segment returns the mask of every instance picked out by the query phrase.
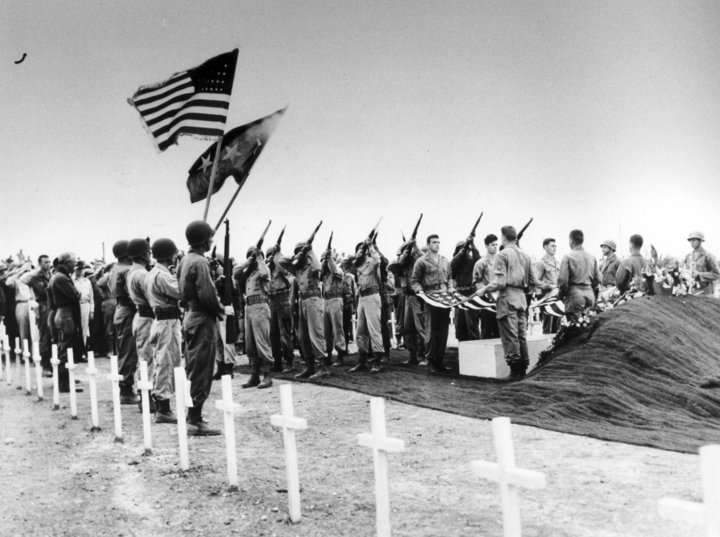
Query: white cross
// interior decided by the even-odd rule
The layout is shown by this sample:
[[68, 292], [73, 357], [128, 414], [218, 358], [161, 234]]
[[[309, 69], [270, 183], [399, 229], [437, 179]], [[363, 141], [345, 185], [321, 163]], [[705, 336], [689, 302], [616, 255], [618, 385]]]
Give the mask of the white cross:
[[87, 354], [88, 364], [86, 371], [88, 375], [89, 390], [91, 403], [91, 419], [92, 423], [91, 432], [96, 432], [101, 430], [99, 426], [98, 407], [97, 387], [95, 378], [98, 373], [95, 362], [94, 352], [89, 350]]
[[142, 359], [140, 361], [140, 381], [137, 385], [141, 392], [141, 402], [142, 414], [144, 449], [145, 454], [152, 454], [151, 426], [150, 415], [150, 391], [153, 387], [153, 383], [149, 381], [148, 374], [148, 365], [146, 360]]
[[27, 339], [23, 339], [23, 357], [25, 373], [26, 389], [26, 395], [32, 395], [32, 382], [30, 361], [31, 355], [29, 348], [29, 344]]
[[546, 475], [540, 472], [516, 468], [515, 463], [514, 448], [512, 440], [510, 418], [500, 417], [492, 420], [495, 449], [498, 463], [494, 463], [487, 461], [473, 461], [472, 466], [476, 474], [482, 478], [499, 483], [501, 504], [503, 515], [503, 533], [505, 537], [521, 537], [521, 523], [519, 503], [519, 488], [538, 489], [546, 488]]
[[397, 348], [399, 343], [396, 337], [396, 327], [397, 323], [394, 310], [391, 314], [391, 318], [387, 321], [390, 325], [391, 335], [391, 344], [392, 348]]
[[241, 412], [243, 408], [238, 404], [233, 402], [231, 375], [223, 375], [221, 378], [223, 400], [215, 400], [215, 407], [224, 412], [224, 432], [226, 443], [226, 448], [227, 470], [230, 490], [238, 490], [238, 485], [237, 458], [236, 454], [235, 437], [234, 415]]
[[699, 503], [669, 498], [661, 498], [658, 503], [658, 510], [661, 518], [681, 521], [692, 525], [705, 526], [705, 537], [720, 537], [720, 445], [708, 445], [700, 448], [700, 458], [703, 495], [703, 502]]
[[42, 369], [40, 356], [39, 349], [39, 344], [37, 341], [33, 341], [33, 347], [32, 351], [33, 360], [35, 367], [37, 389], [37, 393], [38, 401], [42, 401], [44, 397], [44, 393], [42, 381]]
[[70, 407], [71, 419], [77, 419], [77, 398], [75, 388], [75, 376], [74, 371], [77, 366], [74, 362], [74, 352], [72, 348], [67, 348], [67, 362], [65, 366], [69, 373]]
[[190, 382], [186, 379], [184, 367], [175, 367], [174, 372], [177, 420], [180, 464], [181, 469], [185, 470], [189, 469], [189, 462], [187, 432], [186, 419], [186, 407], [194, 406], [190, 397]]
[[289, 512], [291, 522], [296, 523], [301, 520], [301, 512], [299, 488], [299, 479], [295, 435], [295, 430], [307, 429], [307, 420], [294, 416], [292, 396], [292, 389], [290, 384], [283, 384], [280, 386], [281, 414], [271, 415], [271, 424], [276, 427], [282, 428], [285, 454]]
[[57, 410], [60, 408], [59, 399], [59, 388], [58, 367], [60, 363], [58, 356], [58, 351], [57, 344], [53, 344], [52, 347], [51, 363], [53, 372], [53, 410]]
[[359, 445], [371, 448], [373, 452], [375, 480], [376, 504], [376, 521], [378, 537], [387, 537], [391, 535], [387, 457], [387, 452], [400, 452], [404, 450], [404, 440], [387, 437], [386, 432], [384, 405], [384, 398], [371, 398], [371, 434], [358, 434]]
[[121, 410], [119, 382], [123, 380], [123, 376], [119, 374], [118, 358], [116, 354], [110, 357], [110, 373], [107, 378], [111, 381], [114, 416], [114, 427], [115, 437], [114, 442], [123, 443], [122, 430]]
[[15, 356], [16, 366], [17, 384], [17, 389], [20, 390], [22, 389], [22, 375], [23, 377], [22, 368], [22, 350], [20, 346], [20, 338], [16, 336], [15, 341]]

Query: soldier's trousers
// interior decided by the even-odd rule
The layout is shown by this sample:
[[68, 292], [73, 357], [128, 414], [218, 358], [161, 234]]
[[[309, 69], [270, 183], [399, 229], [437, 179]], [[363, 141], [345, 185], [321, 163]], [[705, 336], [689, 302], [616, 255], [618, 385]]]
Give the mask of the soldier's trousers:
[[47, 303], [39, 303], [38, 308], [38, 313], [36, 319], [39, 337], [39, 350], [41, 358], [41, 364], [43, 369], [50, 370], [52, 366], [50, 361], [52, 352], [51, 349], [51, 336], [48, 321], [49, 309]]
[[455, 333], [457, 341], [464, 341], [480, 339], [480, 330], [479, 326], [480, 318], [480, 310], [464, 310], [460, 308], [456, 308], [454, 320], [455, 320]]
[[281, 299], [270, 298], [270, 338], [272, 353], [275, 365], [282, 365], [283, 361], [288, 365], [292, 365], [294, 356], [292, 334], [293, 322], [292, 309], [288, 296]]
[[174, 368], [181, 366], [181, 323], [179, 319], [169, 319], [159, 320], [155, 319], [152, 324], [150, 334], [150, 339], [153, 350], [153, 374], [152, 378], [153, 386], [152, 394], [159, 399], [171, 399], [174, 394]]
[[353, 308], [353, 303], [345, 301], [344, 303], [343, 314], [343, 326], [345, 337], [346, 343], [353, 340], [353, 328], [352, 324]]
[[32, 349], [32, 342], [30, 325], [29, 306], [27, 301], [25, 302], [18, 302], [15, 306], [15, 315], [18, 327], [19, 335], [21, 342], [21, 349], [24, 341], [27, 340], [29, 349]]
[[323, 316], [324, 322], [324, 331], [326, 352], [329, 357], [334, 347], [340, 357], [346, 353], [346, 344], [344, 335], [343, 320], [343, 297], [325, 299]]
[[392, 311], [392, 304], [388, 294], [383, 292], [381, 295], [381, 329], [383, 344], [382, 350], [388, 355], [392, 345], [391, 343], [392, 331], [390, 322]]
[[220, 319], [217, 321], [218, 335], [218, 340], [216, 358], [216, 362], [219, 364], [231, 364], [234, 366], [236, 363], [235, 343], [226, 343], [226, 336], [227, 324], [225, 319]]
[[480, 311], [481, 335], [481, 339], [492, 339], [499, 338], [500, 334], [498, 326], [498, 322], [496, 316], [496, 312], [490, 310], [484, 309]]
[[102, 301], [102, 316], [104, 344], [104, 349], [108, 356], [117, 353], [116, 344], [116, 335], [114, 323], [113, 321], [117, 304], [115, 298], [109, 298]]
[[396, 341], [400, 344], [403, 337], [404, 331], [403, 324], [404, 326], [405, 311], [406, 295], [401, 292], [396, 296], [395, 309], [395, 317], [396, 321], [395, 332]]
[[[148, 317], [142, 317], [136, 311], [132, 324], [132, 334], [136, 344], [138, 360], [146, 361], [148, 369], [148, 378], [152, 379], [154, 376], [153, 348], [151, 340], [151, 330], [154, 318]], [[140, 378], [140, 369], [136, 366], [135, 377], [135, 384], [137, 385]]]
[[527, 310], [517, 310], [510, 308], [507, 315], [497, 319], [501, 339], [506, 363], [510, 366], [522, 366], [527, 367], [529, 363], [526, 337], [527, 333]]
[[424, 359], [425, 351], [425, 324], [423, 304], [417, 296], [413, 295], [405, 295], [403, 327], [403, 338], [411, 359], [415, 359], [419, 356]]
[[138, 355], [135, 340], [133, 336], [132, 325], [135, 313], [134, 309], [124, 305], [118, 305], [115, 312], [114, 321], [115, 331], [117, 336], [118, 356], [119, 374], [124, 378], [120, 383], [121, 387], [132, 388], [134, 381], [134, 375], [137, 368]]
[[571, 322], [578, 320], [585, 308], [592, 307], [595, 302], [594, 292], [590, 288], [571, 287], [564, 298], [565, 311], [567, 320]]
[[270, 306], [266, 303], [260, 303], [245, 306], [245, 349], [249, 359], [253, 365], [255, 371], [259, 371], [263, 366], [267, 367], [271, 367], [273, 363], [272, 351], [270, 344]]
[[432, 365], [443, 366], [444, 355], [446, 348], [449, 328], [450, 316], [450, 308], [440, 308], [425, 304], [425, 345], [428, 359]]
[[191, 383], [191, 397], [197, 413], [201, 412], [203, 404], [209, 396], [214, 372], [214, 365], [217, 347], [217, 328], [215, 316], [200, 310], [190, 310], [184, 315], [182, 331], [185, 342], [186, 352], [186, 363], [185, 368], [188, 379]]
[[368, 296], [360, 296], [357, 311], [357, 345], [360, 354], [364, 356], [370, 356], [374, 353], [383, 353], [383, 341], [381, 327], [381, 311], [382, 307], [380, 295], [376, 293]]
[[315, 362], [322, 363], [326, 361], [324, 336], [323, 332], [322, 301], [321, 297], [310, 297], [301, 300], [299, 307], [298, 330], [298, 336], [304, 359], [309, 366], [314, 366]]
[[54, 324], [57, 330], [58, 352], [58, 358], [61, 363], [58, 369], [59, 385], [59, 390], [65, 392], [69, 392], [69, 372], [65, 366], [68, 362], [67, 355], [67, 351], [74, 348], [76, 333], [76, 326], [71, 309], [68, 307], [59, 307], [55, 313]]

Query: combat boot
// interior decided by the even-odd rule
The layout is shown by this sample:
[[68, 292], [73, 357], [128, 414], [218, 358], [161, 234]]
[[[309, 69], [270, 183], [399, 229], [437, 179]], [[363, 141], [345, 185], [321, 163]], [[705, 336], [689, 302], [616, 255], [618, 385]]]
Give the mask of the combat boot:
[[382, 360], [384, 356], [385, 355], [381, 352], [377, 352], [379, 353], [374, 353], [375, 358], [369, 373], [374, 374], [378, 373], [383, 370], [382, 365]]
[[517, 381], [522, 380], [525, 376], [527, 366], [522, 363], [513, 363], [509, 364], [510, 368], [510, 374], [508, 378], [509, 381]]
[[316, 373], [309, 377], [308, 380], [314, 381], [315, 380], [320, 380], [329, 376], [330, 374], [325, 364], [320, 364]]
[[342, 351], [338, 353], [338, 355], [337, 359], [333, 364], [332, 362], [331, 367], [340, 367], [344, 365], [344, 357], [347, 353]]
[[306, 367], [298, 374], [293, 377], [296, 379], [307, 379], [316, 373], [315, 367], [313, 361], [306, 361]]
[[257, 387], [261, 382], [260, 376], [258, 372], [257, 371], [253, 371], [250, 377], [246, 382], [242, 384], [241, 388], [248, 388]]
[[282, 373], [293, 373], [295, 370], [292, 362], [288, 362], [282, 369]]
[[170, 407], [170, 402], [168, 399], [164, 399], [158, 398], [156, 401], [157, 406], [157, 410], [155, 414], [155, 423], [166, 423], [173, 424], [177, 423], [177, 418], [173, 413]]
[[367, 364], [367, 355], [363, 353], [359, 353], [358, 364], [348, 370], [351, 373], [367, 371], [369, 370]]
[[263, 377], [262, 381], [257, 386], [258, 389], [265, 389], [271, 387], [273, 383], [272, 380], [272, 372], [274, 368], [268, 367]]
[[120, 404], [137, 404], [138, 400], [133, 390], [132, 386], [122, 385], [120, 387]]

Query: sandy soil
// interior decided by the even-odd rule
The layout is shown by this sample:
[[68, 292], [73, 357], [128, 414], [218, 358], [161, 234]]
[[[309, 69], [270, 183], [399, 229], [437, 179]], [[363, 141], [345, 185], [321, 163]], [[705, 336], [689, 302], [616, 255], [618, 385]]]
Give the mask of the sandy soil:
[[[223, 437], [190, 439], [190, 471], [179, 471], [175, 426], [153, 425], [153, 453], [143, 456], [141, 416], [135, 407], [123, 407], [125, 443], [113, 443], [110, 383], [103, 379], [99, 385], [101, 432], [91, 433], [88, 389], [79, 396], [79, 420], [70, 420], [67, 395], [58, 411], [2, 381], [0, 388], [0, 482], [3, 488], [0, 506], [0, 535], [75, 536], [178, 536], [211, 535], [284, 536], [372, 536], [375, 530], [372, 454], [357, 444], [357, 433], [370, 431], [368, 395], [305, 383], [293, 385], [296, 415], [308, 419], [309, 428], [297, 435], [303, 515], [301, 524], [288, 525], [282, 435], [269, 424], [271, 414], [280, 412], [278, 390], [240, 390], [244, 375], [237, 375], [233, 382], [235, 399], [247, 411], [235, 422], [240, 471], [240, 491], [229, 493], [226, 478]], [[523, 533], [527, 536], [699, 536], [700, 531], [658, 518], [656, 500], [665, 495], [697, 501], [700, 497], [699, 456], [614, 443], [516, 425], [513, 429], [518, 466], [547, 473], [548, 489], [522, 493]], [[397, 536], [494, 536], [502, 534], [497, 485], [481, 481], [471, 473], [470, 460], [494, 460], [490, 421], [473, 419], [388, 401], [386, 405], [388, 434], [406, 440], [406, 452], [391, 455], [389, 463], [393, 534]], [[208, 405], [205, 414], [216, 426], [222, 423], [220, 412]], [[102, 373], [108, 373], [108, 360], [97, 360]], [[212, 399], [219, 398], [219, 383], [214, 383]], [[44, 379], [46, 393], [51, 394], [51, 379]]]

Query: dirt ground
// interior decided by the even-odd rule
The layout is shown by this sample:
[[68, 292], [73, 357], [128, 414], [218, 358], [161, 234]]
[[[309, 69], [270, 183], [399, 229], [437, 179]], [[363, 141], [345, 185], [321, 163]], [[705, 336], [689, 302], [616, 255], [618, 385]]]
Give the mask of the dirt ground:
[[[212, 535], [279, 536], [374, 536], [375, 530], [372, 452], [357, 445], [357, 434], [370, 431], [368, 395], [306, 383], [292, 384], [296, 415], [308, 419], [308, 429], [297, 434], [303, 521], [293, 526], [286, 522], [287, 500], [282, 435], [270, 425], [270, 418], [280, 407], [278, 390], [241, 390], [244, 375], [236, 375], [233, 384], [234, 398], [245, 410], [236, 420], [236, 439], [239, 458], [240, 491], [228, 492], [223, 437], [190, 439], [190, 471], [179, 470], [176, 427], [169, 425], [153, 425], [153, 452], [143, 455], [141, 416], [135, 407], [123, 406], [124, 443], [114, 443], [109, 380], [99, 381], [101, 432], [91, 433], [88, 389], [79, 396], [79, 420], [70, 420], [68, 396], [63, 397], [59, 411], [3, 381], [0, 385], [0, 535], [27, 536], [121, 536], [146, 537]], [[518, 466], [547, 473], [547, 489], [522, 493], [523, 534], [538, 537], [682, 536], [699, 535], [702, 531], [659, 519], [655, 503], [663, 495], [698, 501], [701, 493], [698, 456], [598, 440], [516, 425], [513, 430]], [[502, 534], [497, 486], [474, 477], [469, 463], [476, 459], [495, 460], [489, 422], [390, 401], [386, 403], [388, 434], [405, 440], [406, 451], [389, 455], [389, 466], [393, 535], [398, 536], [494, 536]], [[221, 413], [208, 404], [205, 413], [214, 425], [222, 426]], [[108, 359], [97, 360], [104, 380], [109, 368]], [[219, 398], [220, 383], [214, 383], [211, 400]], [[51, 394], [51, 380], [44, 379], [46, 394]]]

